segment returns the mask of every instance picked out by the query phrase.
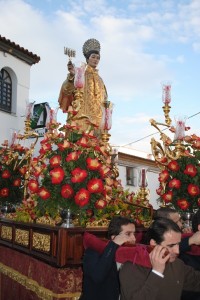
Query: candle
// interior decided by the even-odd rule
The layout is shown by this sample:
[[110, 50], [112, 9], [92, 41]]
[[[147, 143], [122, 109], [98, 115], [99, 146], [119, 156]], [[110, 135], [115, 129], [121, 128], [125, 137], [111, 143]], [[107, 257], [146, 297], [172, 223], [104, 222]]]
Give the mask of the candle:
[[165, 105], [170, 103], [171, 101], [171, 85], [169, 84], [163, 84], [163, 93], [162, 98], [163, 102]]
[[142, 169], [142, 187], [145, 187], [146, 186], [145, 182], [146, 184], [146, 177], [145, 179], [146, 175], [145, 177], [146, 173], [145, 175], [145, 169]]

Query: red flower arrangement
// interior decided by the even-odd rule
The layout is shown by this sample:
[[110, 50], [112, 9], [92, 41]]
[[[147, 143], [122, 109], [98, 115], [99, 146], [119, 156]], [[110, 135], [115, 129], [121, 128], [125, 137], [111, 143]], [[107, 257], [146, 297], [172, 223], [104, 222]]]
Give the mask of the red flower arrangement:
[[168, 163], [169, 164], [165, 163], [165, 169], [160, 172], [159, 176], [160, 186], [157, 191], [158, 195], [160, 195], [159, 201], [167, 205], [171, 206], [180, 211], [184, 211], [193, 212], [195, 209], [200, 208], [200, 150], [199, 146], [200, 138], [195, 135], [190, 136], [186, 136], [184, 139], [185, 152], [181, 157], [176, 160], [172, 160]]
[[53, 134], [47, 132], [41, 144], [41, 148], [39, 157], [35, 158], [32, 163], [32, 169], [28, 187], [29, 196], [37, 202], [35, 210], [38, 217], [48, 215], [54, 219], [62, 209], [71, 208], [73, 212], [80, 211], [83, 217], [86, 217], [86, 211], [90, 210], [92, 215], [96, 216], [98, 210], [102, 209], [108, 205], [109, 201], [106, 190], [106, 178], [112, 176], [112, 166], [109, 152], [106, 147], [100, 144], [100, 140], [94, 135], [92, 130], [88, 133], [82, 133], [74, 126], [68, 126], [66, 125]]
[[[61, 211], [70, 208], [74, 214], [79, 214], [79, 220], [81, 225], [100, 226], [106, 226], [111, 218], [116, 215], [130, 216], [137, 220], [140, 225], [150, 218], [149, 213], [143, 215], [142, 209], [129, 205], [124, 201], [133, 201], [135, 195], [123, 190], [122, 186], [115, 178], [109, 152], [107, 145], [102, 145], [100, 140], [94, 135], [92, 130], [88, 133], [80, 133], [76, 127], [68, 124], [59, 129], [62, 132], [47, 133], [44, 139], [41, 143], [41, 148], [40, 155], [32, 160], [31, 174], [28, 185], [29, 199], [34, 200], [35, 206], [30, 208], [30, 217], [40, 219], [44, 216], [49, 216], [55, 221]], [[18, 216], [23, 216], [21, 207]], [[24, 206], [25, 211], [27, 212], [26, 206]]]
[[8, 147], [8, 141], [5, 141], [0, 149], [0, 203], [2, 207], [5, 205], [13, 206], [18, 203], [19, 203], [23, 200], [24, 184], [24, 176], [26, 172], [26, 159], [22, 159], [27, 149], [18, 144], [14, 144]]
[[[40, 155], [31, 159], [28, 165], [25, 160], [19, 167], [18, 172], [19, 176], [12, 181], [15, 188], [23, 191], [22, 187], [25, 175], [28, 170], [29, 178], [27, 189], [27, 196], [24, 200], [21, 194], [21, 206], [17, 208], [16, 213], [10, 215], [9, 217], [15, 220], [29, 222], [35, 220], [40, 223], [45, 223], [48, 218], [54, 226], [60, 219], [60, 211], [70, 208], [74, 214], [79, 215], [79, 225], [94, 226], [107, 226], [110, 219], [115, 215], [120, 215], [130, 217], [136, 220], [139, 225], [149, 225], [151, 218], [148, 207], [144, 209], [126, 203], [136, 201], [136, 205], [142, 203], [136, 199], [135, 194], [123, 189], [119, 181], [115, 179], [115, 175], [111, 161], [109, 145], [103, 143], [93, 134], [92, 125], [90, 132], [80, 133], [74, 124], [70, 124], [64, 125], [58, 132], [59, 123], [54, 123], [50, 127], [41, 143]], [[6, 164], [0, 164], [0, 175], [3, 174], [3, 180], [9, 180], [13, 179], [13, 170], [4, 168]], [[4, 185], [0, 191], [0, 198], [4, 197], [8, 197], [10, 190]], [[195, 192], [194, 186], [191, 190]], [[4, 155], [4, 160], [6, 160], [6, 155]]]

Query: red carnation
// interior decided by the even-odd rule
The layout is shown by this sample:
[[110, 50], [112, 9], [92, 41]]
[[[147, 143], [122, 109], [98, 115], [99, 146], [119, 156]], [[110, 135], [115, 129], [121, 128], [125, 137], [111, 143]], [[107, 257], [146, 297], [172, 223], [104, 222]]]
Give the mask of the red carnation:
[[107, 204], [106, 200], [100, 199], [101, 200], [97, 200], [95, 203], [95, 208], [100, 209], [102, 209], [107, 206]]
[[70, 147], [70, 142], [66, 140], [65, 139], [63, 143], [59, 143], [57, 144], [58, 148], [60, 151], [64, 151], [66, 149]]
[[80, 168], [76, 168], [72, 171], [71, 172], [72, 176], [71, 181], [74, 183], [78, 183], [83, 182], [88, 175], [87, 171]]
[[177, 161], [172, 161], [168, 164], [168, 168], [172, 171], [177, 171], [181, 168], [180, 167]]
[[163, 164], [167, 162], [167, 157], [163, 156], [163, 157], [156, 159], [160, 162], [159, 163]]
[[72, 197], [72, 196], [74, 192], [72, 188], [69, 184], [66, 184], [62, 186], [61, 190], [61, 194], [63, 198], [67, 198], [67, 199]]
[[168, 180], [167, 179], [169, 178], [169, 172], [167, 170], [163, 170], [159, 175], [158, 181], [159, 180], [160, 182], [164, 182]]
[[87, 187], [89, 191], [89, 192], [94, 193], [101, 193], [103, 190], [104, 186], [102, 181], [103, 180], [94, 178], [90, 180], [89, 181]]
[[181, 186], [181, 181], [178, 179], [175, 178], [169, 181], [169, 188], [174, 188], [179, 189]]
[[20, 187], [21, 183], [21, 179], [20, 178], [16, 178], [13, 182], [13, 186], [18, 187]]
[[19, 172], [23, 175], [25, 175], [27, 171], [27, 167], [23, 166], [25, 167], [21, 167], [19, 170]]
[[2, 175], [2, 178], [6, 179], [11, 177], [11, 174], [9, 170], [5, 170], [3, 171], [1, 177]]
[[62, 169], [64, 168], [58, 167], [50, 171], [51, 178], [51, 182], [54, 184], [59, 184], [63, 181], [65, 174], [64, 170]]
[[87, 217], [91, 217], [90, 218], [94, 215], [94, 211], [91, 209], [87, 209], [86, 212]]
[[162, 199], [163, 199], [165, 203], [170, 203], [172, 201], [173, 193], [172, 191], [168, 191], [168, 192], [162, 195]]
[[41, 187], [38, 192], [38, 195], [44, 200], [46, 200], [51, 197], [49, 196], [51, 195], [50, 193], [46, 188], [42, 187]]
[[107, 176], [110, 171], [110, 168], [106, 167], [108, 166], [103, 165], [101, 167], [100, 165], [99, 172], [102, 178], [106, 178], [104, 177]]
[[61, 156], [59, 155], [54, 155], [54, 156], [50, 158], [49, 162], [51, 166], [52, 167], [56, 167], [60, 166], [61, 160]]
[[156, 192], [158, 195], [162, 195], [163, 194], [163, 190], [162, 186], [158, 186], [160, 187], [157, 189], [156, 188]]
[[199, 187], [198, 186], [193, 184], [189, 184], [187, 189], [189, 194], [192, 196], [196, 196], [199, 195], [200, 191]]
[[186, 167], [185, 171], [184, 169], [184, 174], [188, 175], [192, 177], [196, 176], [197, 172], [197, 168], [193, 165], [192, 164], [188, 164]]
[[179, 199], [177, 202], [177, 206], [178, 205], [180, 209], [185, 210], [187, 210], [189, 208], [190, 204], [184, 197], [183, 199]]
[[38, 181], [34, 179], [30, 179], [28, 183], [28, 187], [30, 191], [30, 192], [35, 193], [37, 193], [39, 188]]
[[8, 197], [9, 193], [9, 189], [7, 188], [2, 188], [0, 191], [0, 195], [3, 197]]
[[85, 206], [89, 203], [90, 195], [89, 191], [83, 188], [82, 188], [76, 193], [75, 198], [75, 203], [79, 206], [81, 207]]
[[78, 160], [81, 153], [81, 151], [74, 151], [70, 153], [69, 153], [66, 158], [65, 160], [68, 162], [71, 161], [77, 161]]
[[75, 143], [78, 145], [82, 147], [83, 147], [87, 148], [88, 146], [88, 139], [86, 137], [82, 137]]
[[98, 170], [100, 168], [101, 164], [97, 158], [91, 159], [93, 158], [88, 157], [86, 160], [87, 165], [88, 169], [93, 170]]
[[52, 150], [51, 144], [49, 143], [44, 143], [46, 144], [42, 144], [42, 146], [39, 152], [40, 154], [44, 154], [49, 151]]

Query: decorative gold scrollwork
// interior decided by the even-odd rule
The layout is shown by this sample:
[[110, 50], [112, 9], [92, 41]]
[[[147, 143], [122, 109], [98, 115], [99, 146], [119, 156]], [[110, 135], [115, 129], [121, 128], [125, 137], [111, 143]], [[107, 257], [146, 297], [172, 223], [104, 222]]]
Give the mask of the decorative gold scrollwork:
[[6, 226], [2, 225], [1, 230], [1, 238], [4, 239], [8, 240], [12, 240], [12, 227], [8, 226]]
[[33, 235], [33, 248], [34, 248], [41, 251], [46, 252], [50, 252], [50, 243], [51, 239], [50, 235], [38, 233], [36, 232], [34, 232]]
[[20, 229], [16, 229], [15, 234], [15, 242], [22, 245], [27, 246], [29, 245], [29, 231]]

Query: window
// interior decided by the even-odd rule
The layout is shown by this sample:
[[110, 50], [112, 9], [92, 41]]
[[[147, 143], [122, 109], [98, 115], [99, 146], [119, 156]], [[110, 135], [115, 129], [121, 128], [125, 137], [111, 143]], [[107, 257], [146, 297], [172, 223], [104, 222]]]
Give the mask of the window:
[[12, 96], [12, 81], [10, 76], [8, 72], [4, 69], [3, 68], [0, 72], [0, 110], [1, 110], [12, 113], [11, 112]]
[[126, 183], [127, 185], [136, 186], [136, 178], [137, 180], [136, 175], [136, 168], [132, 167], [126, 167]]

